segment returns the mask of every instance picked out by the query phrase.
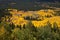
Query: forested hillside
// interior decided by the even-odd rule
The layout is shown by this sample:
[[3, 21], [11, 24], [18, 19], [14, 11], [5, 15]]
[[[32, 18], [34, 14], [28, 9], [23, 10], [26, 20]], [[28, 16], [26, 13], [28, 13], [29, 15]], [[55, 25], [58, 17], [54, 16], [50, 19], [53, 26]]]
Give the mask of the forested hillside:
[[14, 9], [0, 9], [0, 40], [60, 40], [60, 18], [59, 20], [60, 16], [60, 10], [54, 9], [43, 9], [35, 11], [26, 11]]
[[60, 8], [60, 0], [17, 0], [19, 1], [15, 0], [0, 0], [0, 9], [3, 8], [11, 8], [15, 9], [28, 11], [29, 10], [34, 10], [47, 9], [51, 9]]
[[0, 0], [0, 40], [60, 40], [60, 0]]

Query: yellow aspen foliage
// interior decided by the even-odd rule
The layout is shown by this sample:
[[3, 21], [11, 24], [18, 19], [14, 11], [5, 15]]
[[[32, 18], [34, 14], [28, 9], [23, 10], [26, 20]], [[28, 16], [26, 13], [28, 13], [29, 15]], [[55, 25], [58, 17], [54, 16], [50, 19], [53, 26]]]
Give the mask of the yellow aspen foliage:
[[38, 14], [41, 16], [48, 16], [46, 15], [50, 16], [49, 15], [53, 16], [55, 15], [51, 14], [55, 12], [52, 10], [41, 10], [37, 11], [37, 15]]
[[26, 11], [28, 12], [24, 12], [23, 16], [22, 14], [23, 17], [28, 16], [33, 16], [33, 12], [31, 11]]
[[60, 16], [56, 16], [54, 17], [49, 18], [42, 20], [44, 21], [32, 21], [32, 24], [36, 27], [44, 26], [47, 25], [48, 20], [49, 21], [51, 25], [52, 23], [52, 26], [55, 21], [60, 29], [60, 18], [59, 20]]
[[17, 11], [18, 10], [14, 9], [13, 10], [9, 12], [13, 15], [17, 13]]
[[56, 16], [54, 17], [49, 18], [50, 23], [53, 24], [55, 21], [60, 29], [60, 16]]
[[27, 20], [24, 20], [24, 18], [16, 16], [14, 16], [11, 18], [11, 22], [13, 22], [16, 26], [19, 25], [23, 26], [23, 25], [27, 23]]
[[46, 19], [42, 21], [32, 21], [32, 24], [36, 27], [45, 26], [48, 20], [49, 19]]
[[[55, 11], [50, 9], [44, 10], [32, 11], [25, 11], [27, 12], [22, 11], [18, 11], [15, 9], [14, 9], [11, 11], [10, 12], [13, 16], [11, 18], [11, 23], [12, 21], [15, 25], [19, 25], [23, 26], [25, 23], [26, 25], [29, 20], [25, 20], [23, 17], [29, 16], [30, 18], [32, 15], [35, 19], [34, 13], [35, 15], [38, 14], [40, 16], [42, 16], [37, 19], [42, 19], [42, 21], [36, 21], [38, 20], [34, 21], [33, 19], [32, 24], [36, 27], [38, 27], [46, 25], [48, 21], [52, 24], [55, 22], [59, 25], [60, 28], [60, 18], [59, 20], [60, 17], [58, 16], [56, 16], [52, 15], [56, 12]], [[49, 18], [45, 17], [46, 16], [48, 15], [49, 16], [53, 16]]]
[[48, 9], [48, 12], [51, 13], [55, 13], [55, 11], [50, 9]]
[[4, 34], [6, 31], [4, 27], [2, 26], [0, 29], [0, 36]]

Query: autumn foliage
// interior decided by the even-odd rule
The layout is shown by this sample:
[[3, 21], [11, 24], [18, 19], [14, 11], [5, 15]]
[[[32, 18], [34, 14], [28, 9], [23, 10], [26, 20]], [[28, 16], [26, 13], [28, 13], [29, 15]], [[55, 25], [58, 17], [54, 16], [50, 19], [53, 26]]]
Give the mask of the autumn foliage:
[[48, 9], [46, 10], [44, 9], [36, 11], [19, 11], [15, 9], [4, 9], [4, 11], [2, 10], [0, 10], [0, 15], [1, 13], [0, 17], [1, 15], [0, 20], [0, 40], [60, 40], [60, 18], [59, 20], [60, 17], [59, 12], [55, 11], [56, 10]]

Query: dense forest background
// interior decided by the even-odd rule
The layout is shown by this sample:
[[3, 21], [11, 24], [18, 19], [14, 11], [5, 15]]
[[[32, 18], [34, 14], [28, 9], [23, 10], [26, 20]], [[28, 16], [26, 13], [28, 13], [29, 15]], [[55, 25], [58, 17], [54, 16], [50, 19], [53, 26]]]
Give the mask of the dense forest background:
[[0, 0], [0, 8], [12, 8], [20, 10], [38, 10], [42, 9], [46, 8], [44, 9], [48, 8], [55, 9], [55, 8], [59, 8], [60, 6], [60, 0], [17, 0], [19, 1], [15, 0]]

